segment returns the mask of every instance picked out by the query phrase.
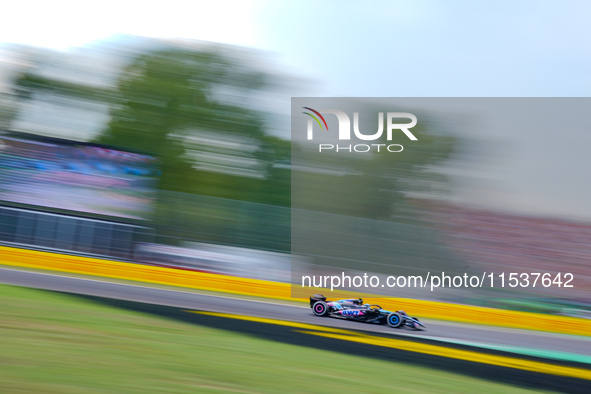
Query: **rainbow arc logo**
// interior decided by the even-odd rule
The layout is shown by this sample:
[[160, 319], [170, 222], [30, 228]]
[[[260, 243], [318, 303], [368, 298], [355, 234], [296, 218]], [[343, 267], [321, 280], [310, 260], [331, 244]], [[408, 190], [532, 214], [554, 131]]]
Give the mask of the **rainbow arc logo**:
[[[317, 115], [321, 119], [325, 126], [327, 131], [328, 131], [328, 128], [327, 123], [322, 115], [317, 111], [309, 107], [301, 107], [308, 110], [312, 112]], [[313, 118], [319, 125], [321, 129], [322, 131], [323, 129], [322, 124], [321, 124], [319, 119], [315, 116], [312, 114], [308, 112], [303, 112], [303, 114], [305, 114]]]

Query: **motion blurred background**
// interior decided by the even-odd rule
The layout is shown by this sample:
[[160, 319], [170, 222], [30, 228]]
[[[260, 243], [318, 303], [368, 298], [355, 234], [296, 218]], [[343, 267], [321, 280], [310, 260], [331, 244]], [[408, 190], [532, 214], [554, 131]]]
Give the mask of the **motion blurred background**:
[[[75, 3], [57, 1], [29, 6], [15, 2], [7, 5], [0, 35], [0, 236], [2, 243], [272, 280], [291, 281], [291, 264], [321, 273], [339, 270], [399, 275], [418, 267], [446, 264], [457, 272], [571, 272], [575, 278], [575, 290], [533, 288], [431, 293], [408, 290], [387, 295], [431, 299], [450, 299], [472, 304], [585, 316], [591, 303], [589, 186], [586, 181], [588, 132], [557, 125], [553, 135], [525, 125], [515, 134], [508, 134], [502, 123], [457, 122], [459, 116], [478, 117], [473, 108], [464, 108], [452, 121], [429, 107], [421, 109], [429, 121], [420, 125], [422, 148], [403, 160], [386, 155], [347, 157], [347, 162], [292, 162], [292, 153], [306, 151], [305, 142], [290, 140], [290, 97], [478, 97], [587, 96], [590, 88], [588, 40], [588, 2], [572, 2], [569, 8], [557, 2], [498, 2], [478, 5], [461, 2], [311, 2], [231, 1], [205, 2], [171, 1], [162, 6], [138, 2], [102, 2], [82, 11]], [[319, 242], [290, 256], [293, 231]], [[292, 177], [306, 173], [307, 189], [292, 188]], [[328, 241], [347, 235], [346, 245]]]

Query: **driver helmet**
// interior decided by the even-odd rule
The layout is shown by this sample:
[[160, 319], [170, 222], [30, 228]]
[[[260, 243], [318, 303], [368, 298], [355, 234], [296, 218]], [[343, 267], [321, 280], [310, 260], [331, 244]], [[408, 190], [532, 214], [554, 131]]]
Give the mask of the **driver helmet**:
[[358, 305], [363, 305], [363, 299], [361, 298], [359, 298], [358, 303]]

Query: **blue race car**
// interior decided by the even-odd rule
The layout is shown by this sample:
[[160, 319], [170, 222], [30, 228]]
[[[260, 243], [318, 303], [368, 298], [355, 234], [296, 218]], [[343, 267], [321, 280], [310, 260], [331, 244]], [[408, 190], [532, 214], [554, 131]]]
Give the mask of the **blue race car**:
[[310, 307], [312, 308], [314, 315], [321, 317], [331, 317], [357, 321], [375, 324], [386, 324], [394, 328], [398, 328], [407, 327], [416, 330], [421, 330], [425, 329], [425, 325], [417, 318], [408, 316], [405, 312], [401, 310], [393, 312], [382, 309], [379, 305], [364, 304], [362, 299], [347, 299], [335, 301], [327, 301], [327, 298], [319, 294], [314, 294], [310, 299]]

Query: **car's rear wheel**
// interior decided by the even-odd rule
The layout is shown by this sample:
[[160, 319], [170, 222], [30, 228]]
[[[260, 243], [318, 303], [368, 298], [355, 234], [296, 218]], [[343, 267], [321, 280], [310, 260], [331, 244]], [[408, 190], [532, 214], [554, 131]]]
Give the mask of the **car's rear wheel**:
[[401, 327], [403, 323], [403, 319], [401, 314], [400, 314], [396, 312], [389, 314], [386, 319], [387, 323], [390, 327], [397, 328]]
[[329, 308], [327, 304], [323, 301], [319, 301], [315, 303], [314, 304], [312, 308], [313, 309], [313, 313], [317, 316], [326, 316], [329, 312]]

